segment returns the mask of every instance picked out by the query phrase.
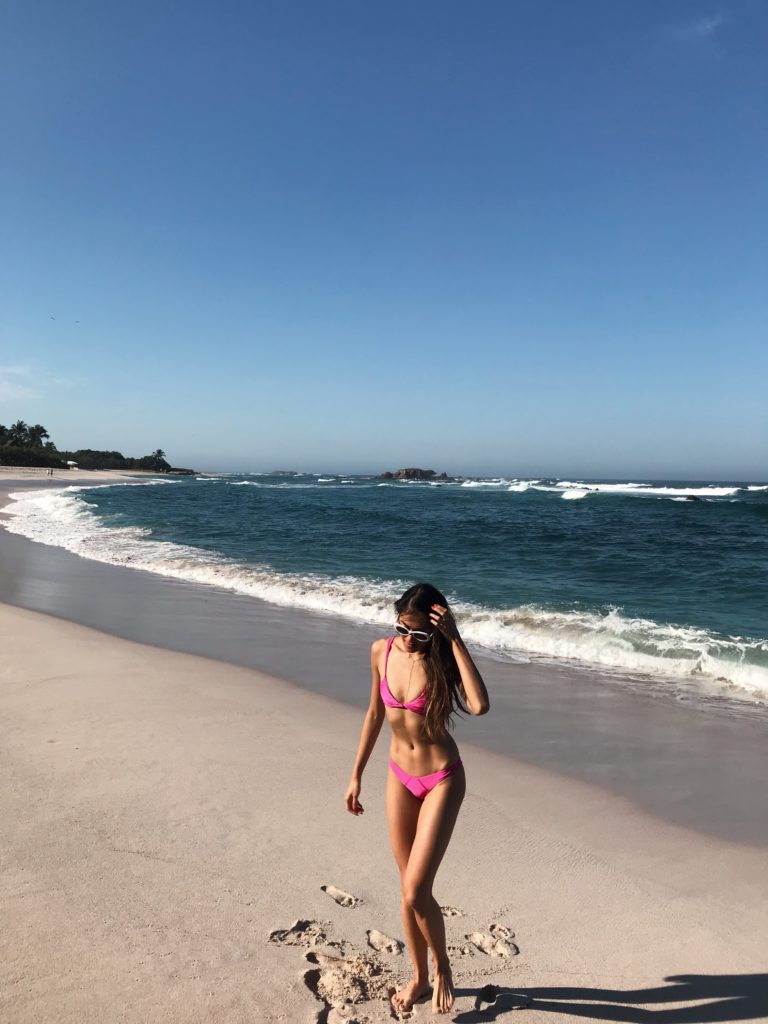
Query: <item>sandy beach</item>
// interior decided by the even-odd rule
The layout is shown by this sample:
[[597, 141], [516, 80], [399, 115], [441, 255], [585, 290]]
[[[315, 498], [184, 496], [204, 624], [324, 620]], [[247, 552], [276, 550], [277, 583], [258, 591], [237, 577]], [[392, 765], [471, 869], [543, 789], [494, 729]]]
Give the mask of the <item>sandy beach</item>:
[[[189, 608], [197, 625], [200, 600], [216, 618], [215, 593], [124, 570], [138, 589], [121, 598], [118, 571], [0, 532], [0, 561], [8, 604], [0, 604], [0, 672], [2, 905], [0, 1019], [11, 1022], [100, 1022], [391, 1021], [386, 992], [407, 976], [399, 917], [397, 872], [389, 849], [383, 804], [387, 743], [382, 735], [363, 782], [364, 817], [346, 815], [341, 803], [360, 727], [360, 708], [343, 693], [313, 692], [302, 675], [313, 668], [301, 643], [293, 661], [275, 639], [286, 620], [222, 594], [249, 619], [251, 647], [270, 675], [211, 650], [185, 654], [118, 636], [125, 607], [143, 606], [150, 591], [177, 608]], [[703, 1022], [768, 1019], [765, 822], [746, 837], [737, 825], [749, 815], [748, 799], [724, 826], [726, 804], [749, 775], [729, 774], [732, 765], [757, 773], [759, 733], [736, 721], [711, 734], [722, 767], [715, 826], [707, 830], [702, 802], [690, 828], [677, 802], [601, 783], [583, 766], [605, 759], [605, 775], [622, 775], [621, 757], [609, 743], [597, 759], [556, 754], [557, 771], [471, 742], [473, 722], [463, 725], [459, 739], [468, 777], [467, 798], [435, 888], [444, 910], [458, 993], [450, 1020], [613, 1021]], [[645, 708], [637, 751], [649, 745], [665, 713], [657, 702], [612, 699], [606, 702], [627, 719]], [[360, 670], [337, 625], [306, 621], [300, 626], [328, 649], [337, 641], [346, 673]], [[95, 629], [65, 618], [91, 615], [77, 591], [110, 587], [115, 599]], [[518, 698], [528, 731], [543, 728], [522, 674]], [[499, 715], [513, 734], [514, 691], [504, 696], [498, 676]], [[59, 555], [88, 568], [89, 578], [73, 577]], [[680, 707], [679, 739], [698, 712]], [[416, 1007], [410, 1020], [433, 1019], [428, 1003]], [[327, 669], [321, 656], [318, 689]]]
[[0, 466], [0, 485], [10, 482], [17, 483], [27, 486], [31, 484], [49, 486], [62, 486], [87, 483], [96, 484], [147, 477], [152, 477], [158, 475], [144, 470], [111, 470], [55, 469], [53, 477], [48, 477], [46, 468], [38, 467]]

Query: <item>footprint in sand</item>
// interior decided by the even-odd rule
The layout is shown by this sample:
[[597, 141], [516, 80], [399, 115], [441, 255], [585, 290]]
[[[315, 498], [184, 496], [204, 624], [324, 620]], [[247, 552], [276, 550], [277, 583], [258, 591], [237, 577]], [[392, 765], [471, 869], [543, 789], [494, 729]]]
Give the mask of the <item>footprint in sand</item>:
[[331, 956], [310, 951], [306, 955], [306, 960], [315, 966], [305, 971], [303, 977], [304, 983], [318, 1001], [324, 1006], [317, 1014], [317, 1021], [329, 1022], [341, 1015], [350, 1024], [348, 1014], [350, 1005], [384, 998], [391, 987], [392, 977], [388, 969], [372, 957], [359, 954], [351, 958]]
[[325, 892], [338, 904], [343, 907], [348, 908], [357, 906], [363, 902], [360, 898], [343, 891], [332, 885], [321, 885], [321, 890]]
[[444, 917], [451, 917], [464, 916], [464, 913], [459, 909], [452, 906], [441, 906], [441, 910]]
[[322, 950], [313, 949], [307, 951], [304, 955], [307, 962], [324, 967], [331, 967], [338, 966], [346, 962], [347, 958], [340, 953], [329, 953]]
[[477, 950], [476, 946], [473, 943], [469, 942], [458, 945], [448, 945], [448, 951], [452, 957], [463, 957], [474, 956]]
[[487, 932], [473, 932], [465, 936], [476, 948], [487, 955], [497, 957], [507, 957], [519, 954], [519, 948], [511, 940], [515, 934], [503, 925], [491, 924]]
[[268, 940], [274, 943], [286, 945], [313, 946], [325, 942], [327, 937], [320, 924], [315, 921], [299, 919], [287, 929], [278, 929], [269, 933]]
[[367, 939], [370, 947], [379, 952], [387, 952], [394, 955], [401, 955], [404, 948], [404, 944], [398, 940], [390, 937], [374, 929], [367, 930]]

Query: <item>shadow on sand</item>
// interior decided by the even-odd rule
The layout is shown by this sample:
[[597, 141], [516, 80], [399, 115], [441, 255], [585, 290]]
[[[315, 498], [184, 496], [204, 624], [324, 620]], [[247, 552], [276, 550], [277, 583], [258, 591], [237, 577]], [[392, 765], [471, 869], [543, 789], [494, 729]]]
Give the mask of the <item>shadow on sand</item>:
[[[746, 975], [683, 975], [664, 978], [667, 984], [653, 988], [632, 990], [618, 990], [578, 987], [522, 987], [517, 989], [490, 985], [479, 991], [465, 988], [457, 990], [457, 995], [476, 995], [475, 1009], [457, 1014], [453, 1019], [458, 1024], [470, 1024], [497, 1020], [524, 1007], [572, 1016], [634, 1024], [703, 1024], [768, 1019], [768, 974]], [[627, 1005], [632, 1004], [667, 1004], [655, 1009], [644, 1009]], [[697, 1001], [698, 1005], [684, 1008], [668, 1004]]]

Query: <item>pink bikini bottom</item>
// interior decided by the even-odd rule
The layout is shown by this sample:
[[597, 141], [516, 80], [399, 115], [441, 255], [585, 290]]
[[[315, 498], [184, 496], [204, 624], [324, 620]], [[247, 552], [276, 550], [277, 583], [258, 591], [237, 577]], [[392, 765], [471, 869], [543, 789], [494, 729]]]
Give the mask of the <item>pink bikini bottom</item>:
[[452, 775], [456, 770], [462, 766], [462, 762], [460, 758], [445, 768], [430, 774], [419, 776], [412, 776], [404, 771], [390, 758], [389, 766], [396, 777], [414, 796], [421, 800], [441, 782]]

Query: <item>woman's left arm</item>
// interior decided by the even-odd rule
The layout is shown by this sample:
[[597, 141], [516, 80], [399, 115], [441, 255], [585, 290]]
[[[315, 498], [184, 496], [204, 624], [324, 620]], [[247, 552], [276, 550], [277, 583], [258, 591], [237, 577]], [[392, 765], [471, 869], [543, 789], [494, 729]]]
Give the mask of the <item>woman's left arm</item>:
[[434, 604], [430, 611], [430, 618], [433, 624], [451, 643], [453, 652], [459, 669], [467, 707], [473, 715], [482, 715], [488, 712], [490, 705], [487, 689], [483, 680], [458, 631], [456, 623], [450, 610], [440, 605]]

